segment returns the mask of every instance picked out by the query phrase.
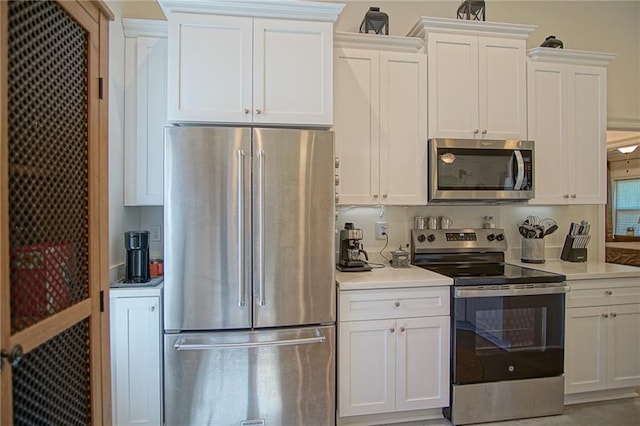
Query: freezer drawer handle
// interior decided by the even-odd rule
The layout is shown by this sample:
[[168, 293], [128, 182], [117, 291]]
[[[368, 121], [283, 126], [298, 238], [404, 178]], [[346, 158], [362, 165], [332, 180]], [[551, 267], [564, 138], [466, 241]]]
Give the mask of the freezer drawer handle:
[[291, 346], [307, 344], [324, 343], [326, 339], [324, 336], [320, 335], [319, 336], [306, 338], [280, 340], [264, 342], [223, 343], [215, 344], [184, 344], [179, 341], [174, 345], [174, 349], [179, 351], [196, 350], [226, 349], [241, 348], [277, 347], [280, 346]]
[[238, 307], [245, 307], [245, 288], [244, 265], [243, 261], [244, 257], [244, 199], [244, 164], [245, 154], [243, 150], [237, 150], [238, 167], [238, 214], [238, 255]]

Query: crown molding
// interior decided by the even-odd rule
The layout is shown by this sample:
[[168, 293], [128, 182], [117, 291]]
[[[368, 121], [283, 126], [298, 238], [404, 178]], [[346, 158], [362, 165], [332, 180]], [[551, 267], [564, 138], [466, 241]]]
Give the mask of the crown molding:
[[427, 33], [441, 32], [470, 35], [487, 36], [491, 36], [504, 38], [525, 39], [538, 27], [534, 25], [530, 25], [468, 20], [447, 18], [427, 17], [422, 16], [406, 35], [410, 37], [418, 37], [426, 40]]
[[138, 37], [142, 36], [153, 37], [167, 37], [168, 30], [167, 29], [167, 21], [142, 19], [131, 19], [123, 18], [122, 21], [125, 37]]
[[318, 2], [298, 0], [266, 0], [262, 1], [256, 0], [158, 0], [159, 4], [167, 17], [172, 13], [187, 13], [208, 14], [288, 19], [329, 22], [335, 22], [342, 11], [345, 5], [340, 3]]
[[416, 53], [422, 48], [424, 43], [422, 39], [413, 37], [392, 36], [386, 35], [370, 34], [343, 32], [335, 32], [334, 39], [334, 48], [352, 48], [378, 50], [388, 50], [404, 52]]
[[616, 56], [615, 54], [598, 52], [594, 52], [566, 49], [542, 47], [538, 47], [527, 50], [527, 54], [532, 61], [539, 61], [571, 64], [580, 65], [603, 66], [607, 66]]

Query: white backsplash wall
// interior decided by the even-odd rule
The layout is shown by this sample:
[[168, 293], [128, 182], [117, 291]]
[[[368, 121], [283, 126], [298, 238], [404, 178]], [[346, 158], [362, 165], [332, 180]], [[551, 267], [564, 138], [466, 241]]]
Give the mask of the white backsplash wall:
[[[588, 247], [588, 259], [604, 261], [604, 206], [594, 205], [568, 206], [531, 206], [524, 204], [510, 204], [506, 205], [461, 205], [452, 206], [434, 205], [415, 207], [392, 206], [386, 207], [337, 207], [336, 234], [348, 222], [354, 223], [354, 227], [363, 229], [364, 237], [363, 241], [364, 249], [371, 255], [376, 256], [381, 251], [387, 258], [391, 258], [391, 251], [410, 243], [410, 231], [414, 225], [414, 216], [447, 216], [453, 220], [453, 228], [481, 228], [484, 216], [494, 216], [496, 227], [504, 229], [509, 248], [506, 254], [507, 260], [515, 261], [520, 259], [522, 239], [518, 231], [518, 227], [528, 215], [553, 218], [558, 224], [559, 230], [545, 238], [545, 259], [558, 259], [571, 222], [589, 221], [591, 225], [591, 241]], [[385, 248], [386, 240], [375, 240], [375, 225], [376, 221], [386, 221], [389, 240]]]

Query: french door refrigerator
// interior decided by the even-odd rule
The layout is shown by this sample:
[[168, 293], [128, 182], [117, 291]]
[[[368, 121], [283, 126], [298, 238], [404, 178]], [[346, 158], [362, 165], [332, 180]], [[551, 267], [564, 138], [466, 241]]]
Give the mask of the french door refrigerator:
[[334, 265], [334, 157], [332, 132], [286, 129], [211, 127], [170, 127], [165, 129], [165, 169], [164, 214], [165, 237], [164, 374], [165, 421], [167, 425], [330, 425], [335, 424], [335, 302]]

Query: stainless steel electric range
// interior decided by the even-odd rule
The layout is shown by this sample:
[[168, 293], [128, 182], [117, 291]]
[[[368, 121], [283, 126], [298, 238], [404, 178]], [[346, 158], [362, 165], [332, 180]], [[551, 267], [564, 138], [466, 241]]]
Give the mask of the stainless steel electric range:
[[565, 276], [504, 263], [507, 246], [503, 229], [449, 229], [445, 230], [413, 230], [411, 248], [412, 264], [454, 278], [451, 293], [451, 382], [450, 405], [443, 412], [454, 424], [467, 424], [560, 414], [564, 406], [564, 318], [566, 285]]

